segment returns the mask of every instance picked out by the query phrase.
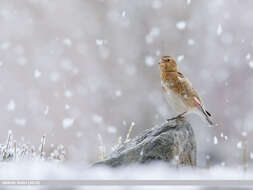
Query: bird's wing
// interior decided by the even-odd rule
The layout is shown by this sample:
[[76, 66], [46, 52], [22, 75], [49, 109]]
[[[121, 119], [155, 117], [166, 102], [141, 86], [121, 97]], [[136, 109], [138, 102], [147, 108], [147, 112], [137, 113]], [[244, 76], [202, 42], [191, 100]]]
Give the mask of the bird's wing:
[[203, 105], [203, 102], [201, 98], [194, 88], [192, 86], [188, 79], [186, 79], [182, 73], [176, 72], [171, 72], [167, 74], [166, 79], [166, 84], [168, 84], [170, 89], [180, 96], [187, 104], [194, 106], [195, 104], [194, 99], [198, 101], [200, 105]]
[[181, 98], [188, 106], [197, 108], [201, 114], [203, 114], [205, 119], [207, 120], [209, 124], [213, 125], [213, 123], [211, 119], [211, 114], [207, 111], [205, 110], [202, 99], [201, 98], [197, 92], [192, 86], [188, 79], [186, 79], [182, 73], [176, 72], [169, 72], [166, 77], [166, 79], [165, 83], [168, 87], [171, 90], [175, 93], [179, 95]]

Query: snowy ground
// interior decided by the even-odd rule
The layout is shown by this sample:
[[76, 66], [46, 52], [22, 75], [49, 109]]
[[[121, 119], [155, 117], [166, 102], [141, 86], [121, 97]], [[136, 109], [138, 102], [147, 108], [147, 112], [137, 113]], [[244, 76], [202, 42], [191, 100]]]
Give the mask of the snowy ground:
[[[253, 172], [245, 172], [240, 168], [235, 168], [215, 167], [208, 169], [186, 168], [172, 168], [163, 163], [156, 163], [145, 166], [129, 166], [131, 167], [113, 169], [105, 167], [101, 167], [91, 168], [92, 167], [68, 163], [59, 163], [35, 161], [33, 162], [4, 162], [0, 163], [0, 178], [6, 180], [71, 180], [201, 180], [236, 180], [247, 179], [249, 180], [253, 178]], [[126, 187], [114, 186], [113, 189], [146, 189], [147, 187], [137, 186], [139, 187], [130, 186]], [[101, 189], [101, 187], [95, 186], [90, 187], [83, 186], [81, 187], [73, 187], [73, 189]], [[193, 187], [183, 186], [185, 187], [174, 186], [173, 189], [204, 189], [199, 187]], [[149, 187], [151, 189], [165, 189], [169, 187], [164, 186], [154, 187]], [[36, 189], [47, 189], [46, 187], [34, 186], [32, 187]], [[108, 186], [102, 188], [108, 189], [113, 188]]]
[[151, 164], [147, 166], [131, 166], [129, 167], [112, 169], [107, 167], [97, 167], [93, 168], [89, 166], [85, 166], [74, 164], [68, 163], [70, 164], [57, 163], [43, 162], [37, 161], [39, 162], [22, 162], [0, 163], [0, 175], [1, 179], [44, 179], [50, 180], [57, 179], [55, 180], [72, 179], [139, 179], [141, 180], [148, 179], [152, 180], [157, 179], [159, 180], [164, 179], [176, 180], [181, 179], [183, 180], [188, 179], [215, 179], [219, 180], [228, 179], [253, 179], [253, 172], [244, 172], [241, 168], [237, 168], [215, 167], [209, 169], [185, 168], [172, 168], [165, 164], [161, 163], [157, 163]]

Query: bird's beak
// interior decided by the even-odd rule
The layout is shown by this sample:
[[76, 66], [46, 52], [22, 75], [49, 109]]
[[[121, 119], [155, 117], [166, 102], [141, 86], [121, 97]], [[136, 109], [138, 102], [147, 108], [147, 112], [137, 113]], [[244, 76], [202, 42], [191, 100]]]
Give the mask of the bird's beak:
[[160, 62], [157, 63], [160, 65]]

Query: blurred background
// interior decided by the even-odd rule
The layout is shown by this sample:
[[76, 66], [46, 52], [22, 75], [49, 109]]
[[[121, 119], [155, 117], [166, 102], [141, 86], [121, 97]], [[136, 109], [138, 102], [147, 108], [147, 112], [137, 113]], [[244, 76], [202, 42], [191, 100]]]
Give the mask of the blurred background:
[[180, 70], [193, 84], [204, 100], [206, 107], [220, 125], [227, 140], [220, 140], [220, 129], [208, 128], [207, 124], [197, 116], [191, 114], [188, 118], [194, 128], [198, 146], [198, 166], [204, 166], [209, 158], [211, 164], [228, 166], [241, 165], [244, 146], [247, 145], [246, 157], [251, 164], [252, 153], [253, 95], [253, 41], [252, 30], [253, 2], [249, 0], [211, 0], [138, 0], [134, 1], [122, 0], [42, 0], [9, 1], [4, 0], [0, 2], [0, 118], [1, 127], [0, 142], [5, 143], [8, 130], [12, 130], [15, 139], [39, 145], [41, 136], [46, 134], [46, 149], [50, 150], [54, 145], [63, 144], [67, 150], [67, 160], [90, 164], [98, 159], [101, 140], [105, 146], [106, 153], [110, 153], [113, 145], [117, 144], [120, 136], [124, 140], [132, 122], [135, 124], [131, 137], [141, 134], [144, 130], [160, 124], [167, 118], [174, 116], [161, 93], [159, 69], [157, 63], [162, 55], [171, 55], [177, 59]]

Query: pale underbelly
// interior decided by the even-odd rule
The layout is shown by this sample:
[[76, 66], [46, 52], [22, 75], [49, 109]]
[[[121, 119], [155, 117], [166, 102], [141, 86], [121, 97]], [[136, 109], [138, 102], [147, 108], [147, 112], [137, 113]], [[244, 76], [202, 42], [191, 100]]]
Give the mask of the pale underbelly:
[[189, 108], [184, 102], [181, 97], [176, 94], [172, 91], [168, 89], [164, 93], [165, 98], [168, 103], [170, 107], [176, 114], [180, 114], [186, 112], [188, 112]]

